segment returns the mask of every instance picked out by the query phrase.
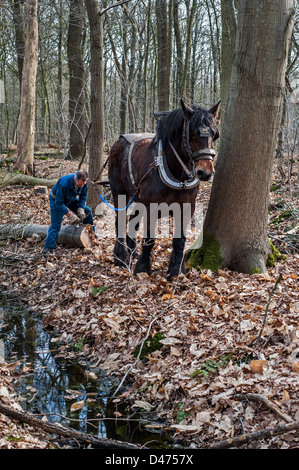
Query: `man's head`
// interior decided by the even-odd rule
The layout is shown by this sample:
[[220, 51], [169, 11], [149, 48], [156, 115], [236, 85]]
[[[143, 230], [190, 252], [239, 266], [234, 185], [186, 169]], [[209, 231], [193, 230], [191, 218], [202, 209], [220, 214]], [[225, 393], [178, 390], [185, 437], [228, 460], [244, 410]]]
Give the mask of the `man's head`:
[[81, 187], [81, 188], [86, 184], [88, 177], [88, 175], [86, 171], [82, 170], [78, 170], [75, 175], [74, 178], [74, 183], [76, 187]]

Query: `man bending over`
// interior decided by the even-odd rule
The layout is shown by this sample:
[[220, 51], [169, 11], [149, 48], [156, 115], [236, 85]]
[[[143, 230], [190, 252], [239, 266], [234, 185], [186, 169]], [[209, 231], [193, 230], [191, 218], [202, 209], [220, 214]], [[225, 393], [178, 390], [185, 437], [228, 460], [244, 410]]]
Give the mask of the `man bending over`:
[[49, 196], [51, 219], [51, 224], [49, 228], [43, 251], [43, 255], [46, 256], [53, 254], [56, 248], [58, 235], [61, 225], [63, 217], [66, 215], [72, 224], [77, 223], [89, 224], [94, 226], [93, 218], [91, 210], [86, 204], [88, 185], [88, 175], [84, 170], [80, 170], [75, 173], [63, 176], [57, 182], [52, 189]]

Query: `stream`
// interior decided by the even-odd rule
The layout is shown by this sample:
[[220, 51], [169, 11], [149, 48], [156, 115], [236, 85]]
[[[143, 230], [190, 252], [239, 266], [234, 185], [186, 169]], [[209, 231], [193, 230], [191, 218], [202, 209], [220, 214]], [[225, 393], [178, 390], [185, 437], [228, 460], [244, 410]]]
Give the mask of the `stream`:
[[[128, 417], [119, 404], [115, 404], [109, 400], [117, 386], [113, 379], [106, 376], [104, 371], [91, 369], [96, 375], [97, 379], [85, 377], [83, 365], [77, 363], [65, 362], [55, 359], [55, 353], [50, 333], [43, 328], [42, 319], [16, 300], [10, 300], [5, 296], [0, 294], [0, 362], [17, 363], [15, 389], [23, 409], [31, 413], [46, 413], [48, 420], [79, 431], [90, 434], [98, 438], [106, 438], [143, 445], [153, 449], [170, 449], [176, 447], [172, 437], [158, 431], [149, 431], [145, 428], [144, 417], [133, 412]], [[84, 402], [84, 406], [77, 410], [71, 409], [75, 402]]]

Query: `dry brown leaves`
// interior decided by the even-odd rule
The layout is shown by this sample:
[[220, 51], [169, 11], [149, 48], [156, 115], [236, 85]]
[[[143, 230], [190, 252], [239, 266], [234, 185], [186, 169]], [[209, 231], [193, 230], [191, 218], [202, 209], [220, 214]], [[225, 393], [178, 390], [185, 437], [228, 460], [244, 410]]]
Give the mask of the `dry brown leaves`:
[[[188, 443], [198, 447], [203, 447], [219, 440], [281, 424], [283, 420], [264, 405], [236, 398], [236, 394], [257, 393], [272, 401], [294, 421], [299, 419], [298, 375], [299, 345], [298, 315], [299, 311], [298, 282], [298, 254], [292, 250], [285, 261], [277, 263], [267, 274], [245, 275], [225, 270], [218, 273], [190, 271], [170, 284], [164, 278], [172, 240], [158, 239], [153, 254], [153, 274], [133, 276], [131, 270], [114, 268], [112, 256], [114, 240], [109, 234], [109, 224], [113, 223], [114, 213], [109, 209], [105, 209], [103, 218], [97, 221], [97, 229], [108, 236], [100, 239], [99, 246], [86, 250], [58, 247], [57, 256], [46, 261], [40, 255], [43, 245], [37, 240], [6, 242], [2, 244], [2, 256], [6, 257], [5, 268], [1, 275], [2, 285], [18, 294], [36, 311], [43, 313], [44, 325], [53, 329], [53, 340], [60, 345], [60, 354], [68, 357], [87, 356], [90, 362], [121, 380], [127, 375], [125, 385], [117, 401], [125, 400], [134, 410], [146, 410], [153, 419], [165, 423]], [[47, 197], [34, 195], [31, 188], [5, 188], [1, 195], [1, 206], [5, 208], [6, 220], [10, 221], [19, 214], [14, 208], [19, 207], [23, 216], [32, 222], [47, 224], [49, 220]], [[145, 361], [137, 361], [133, 354], [136, 348], [147, 336], [152, 337], [158, 332], [163, 334], [162, 348], [151, 353]], [[286, 448], [298, 446], [298, 436], [292, 434], [256, 443], [252, 447], [279, 447]], [[261, 331], [269, 295], [280, 272], [283, 276], [272, 298], [265, 327], [260, 341], [252, 348], [252, 342]], [[211, 186], [204, 184], [201, 188], [199, 197], [207, 204]], [[84, 345], [80, 352], [73, 349], [83, 339]]]
[[[48, 449], [52, 447], [49, 443], [47, 437], [39, 430], [37, 431], [26, 424], [22, 424], [10, 419], [9, 417], [1, 413], [0, 414], [0, 449], [30, 449], [35, 448], [44, 449]], [[0, 399], [3, 404], [14, 410], [21, 412], [23, 411], [21, 406], [18, 401], [12, 383], [15, 377], [13, 372], [17, 364], [6, 364], [0, 356]]]

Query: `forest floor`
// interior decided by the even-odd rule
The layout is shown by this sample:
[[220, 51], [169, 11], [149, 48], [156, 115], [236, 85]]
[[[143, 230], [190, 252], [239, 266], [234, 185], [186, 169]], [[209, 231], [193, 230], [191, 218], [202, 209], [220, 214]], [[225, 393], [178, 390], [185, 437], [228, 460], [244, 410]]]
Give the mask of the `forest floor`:
[[[168, 430], [188, 448], [206, 448], [226, 439], [299, 421], [299, 334], [298, 233], [289, 233], [298, 223], [298, 186], [282, 182], [274, 171], [269, 214], [269, 232], [273, 243], [287, 258], [280, 260], [264, 274], [247, 275], [223, 269], [217, 273], [192, 270], [169, 283], [165, 278], [172, 238], [157, 238], [153, 253], [153, 274], [134, 276], [131, 267], [120, 269], [113, 265], [114, 213], [109, 207], [103, 207], [103, 216], [95, 218], [98, 243], [91, 250], [59, 246], [55, 256], [46, 259], [42, 257], [43, 242], [38, 239], [0, 241], [1, 263], [0, 279], [2, 288], [16, 295], [34, 311], [42, 315], [45, 328], [51, 328], [52, 340], [59, 348], [59, 356], [69, 358], [87, 358], [91, 370], [102, 369], [116, 377], [122, 386], [116, 399], [132, 410], [145, 412], [154, 427]], [[46, 225], [50, 223], [48, 195], [34, 194], [30, 186], [8, 186], [0, 191], [1, 223], [34, 223]], [[27, 428], [28, 440], [6, 439], [4, 435], [24, 435], [24, 429], [0, 414], [0, 448], [48, 448], [47, 437], [40, 434], [39, 440]], [[252, 440], [240, 448], [257, 448], [280, 449], [299, 448], [299, 436], [298, 431]], [[55, 178], [59, 174], [61, 162], [48, 152], [48, 160], [36, 159], [36, 177]], [[0, 397], [10, 403], [14, 402], [10, 389], [14, 374], [9, 365], [3, 362], [0, 366]], [[210, 182], [201, 184], [198, 197], [198, 208], [206, 213], [211, 187]], [[136, 358], [136, 348], [147, 338], [146, 358]], [[77, 163], [64, 162], [62, 175], [77, 170]], [[187, 247], [196, 239], [199, 233], [197, 227], [188, 234]], [[270, 295], [280, 274], [281, 278], [269, 302]]]

